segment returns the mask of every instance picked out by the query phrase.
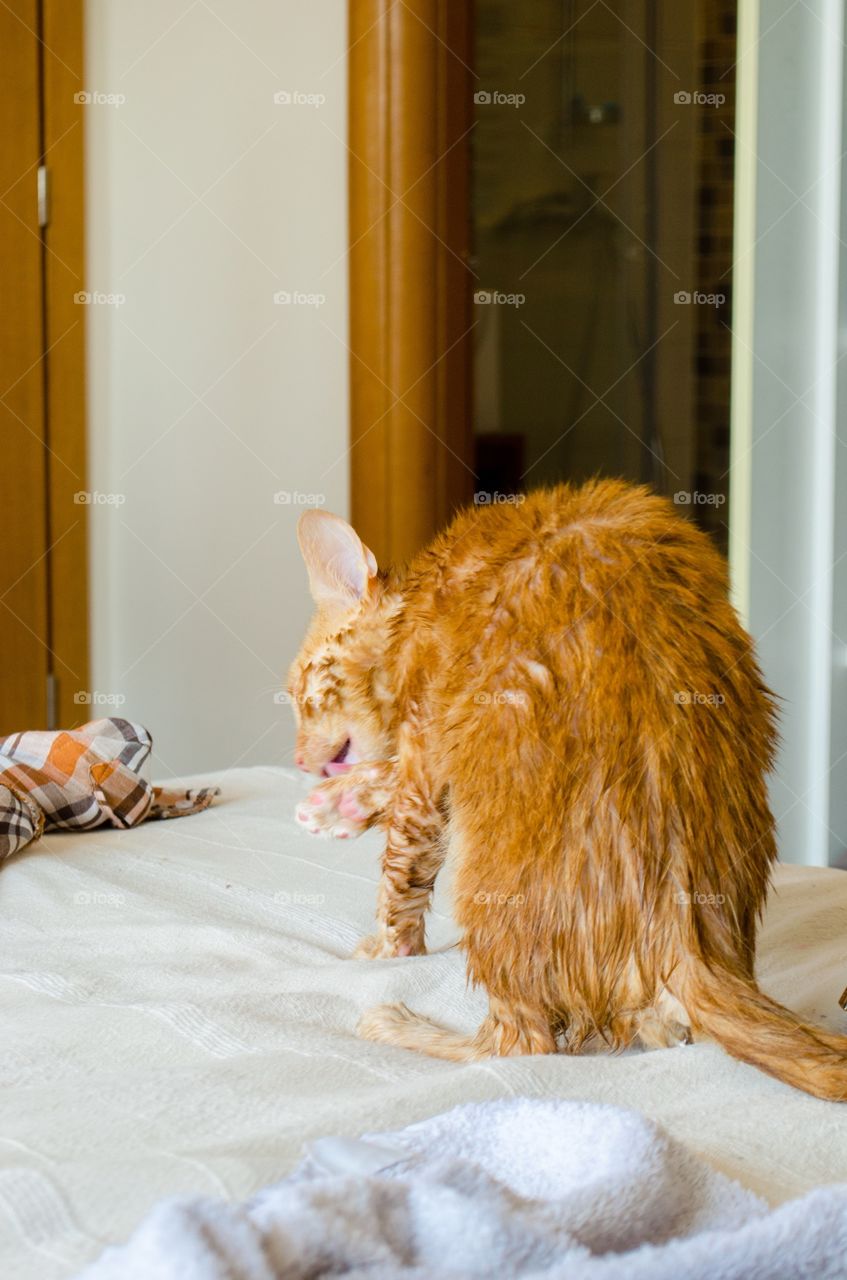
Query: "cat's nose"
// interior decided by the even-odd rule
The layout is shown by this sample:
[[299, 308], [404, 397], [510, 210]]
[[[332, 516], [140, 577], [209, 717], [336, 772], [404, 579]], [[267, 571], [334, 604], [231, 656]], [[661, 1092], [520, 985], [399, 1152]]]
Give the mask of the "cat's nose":
[[305, 771], [306, 770], [306, 766], [304, 758], [302, 754], [298, 752], [295, 756], [295, 763], [298, 768]]

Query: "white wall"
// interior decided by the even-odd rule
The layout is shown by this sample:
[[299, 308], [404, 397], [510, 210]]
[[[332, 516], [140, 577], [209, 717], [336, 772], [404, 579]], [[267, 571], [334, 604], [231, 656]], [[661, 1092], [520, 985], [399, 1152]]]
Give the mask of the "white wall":
[[[321, 494], [328, 508], [345, 514], [347, 504], [346, 197], [346, 6], [343, 0], [144, 0], [88, 0], [86, 90], [126, 97], [122, 105], [86, 105], [88, 290], [125, 296], [124, 305], [89, 305], [90, 490], [119, 500], [91, 503], [93, 689], [122, 700], [119, 713], [143, 721], [155, 735], [157, 776], [290, 759], [291, 715], [273, 699], [308, 617], [306, 582], [295, 544], [297, 495]], [[274, 304], [277, 291], [326, 296], [322, 305]], [[279, 92], [325, 96], [319, 105], [273, 102]], [[288, 506], [274, 503], [280, 491], [294, 495]]]
[[847, 717], [847, 589], [842, 560], [847, 551], [845, 497], [835, 478], [843, 479], [844, 434], [838, 435], [838, 416], [844, 414], [842, 357], [847, 348], [838, 338], [838, 288], [842, 202], [843, 10], [841, 0], [766, 0], [741, 0], [739, 36], [739, 163], [745, 170], [736, 225], [733, 323], [735, 328], [732, 493], [732, 568], [739, 599], [757, 644], [767, 680], [780, 696], [783, 743], [770, 797], [779, 822], [780, 854], [787, 861], [824, 865], [847, 844], [847, 744], [843, 727]]

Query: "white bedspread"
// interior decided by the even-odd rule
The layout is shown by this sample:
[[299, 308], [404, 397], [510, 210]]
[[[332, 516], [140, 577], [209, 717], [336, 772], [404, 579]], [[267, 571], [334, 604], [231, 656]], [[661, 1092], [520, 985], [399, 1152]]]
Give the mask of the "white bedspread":
[[[283, 770], [253, 768], [202, 780], [222, 785], [223, 799], [205, 814], [128, 831], [49, 836], [0, 870], [0, 1082], [0, 1276], [44, 1280], [73, 1275], [108, 1243], [125, 1240], [159, 1198], [181, 1193], [242, 1199], [287, 1175], [300, 1158], [304, 1141], [326, 1135], [397, 1129], [463, 1102], [523, 1096], [605, 1101], [639, 1109], [719, 1170], [776, 1204], [830, 1182], [847, 1182], [847, 1108], [810, 1099], [705, 1045], [618, 1057], [538, 1058], [455, 1065], [356, 1040], [352, 1030], [363, 1009], [396, 998], [440, 1020], [470, 1030], [484, 1014], [484, 996], [467, 991], [444, 883], [437, 894], [428, 957], [385, 962], [347, 960], [357, 937], [370, 929], [377, 876], [378, 834], [353, 843], [316, 841], [296, 828], [290, 815], [308, 784]], [[766, 990], [812, 1019], [847, 1030], [837, 1000], [847, 981], [847, 873], [781, 868], [760, 945], [760, 978]]]

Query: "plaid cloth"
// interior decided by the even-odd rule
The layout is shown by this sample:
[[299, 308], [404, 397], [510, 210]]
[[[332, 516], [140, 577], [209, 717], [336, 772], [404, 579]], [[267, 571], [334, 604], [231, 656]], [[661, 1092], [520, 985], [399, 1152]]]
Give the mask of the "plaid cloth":
[[148, 819], [180, 817], [205, 809], [219, 793], [219, 788], [181, 791], [151, 786], [140, 774], [153, 746], [147, 729], [123, 719], [110, 718], [93, 721], [73, 731], [25, 732], [0, 738], [0, 861], [52, 828], [89, 830], [106, 824], [124, 829]]

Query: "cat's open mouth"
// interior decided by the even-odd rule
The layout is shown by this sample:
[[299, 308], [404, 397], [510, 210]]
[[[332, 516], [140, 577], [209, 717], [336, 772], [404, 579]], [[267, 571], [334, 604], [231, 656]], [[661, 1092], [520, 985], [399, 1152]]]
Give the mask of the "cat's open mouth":
[[330, 762], [324, 765], [323, 772], [324, 776], [333, 776], [348, 771], [357, 760], [352, 749], [351, 740], [348, 738]]

